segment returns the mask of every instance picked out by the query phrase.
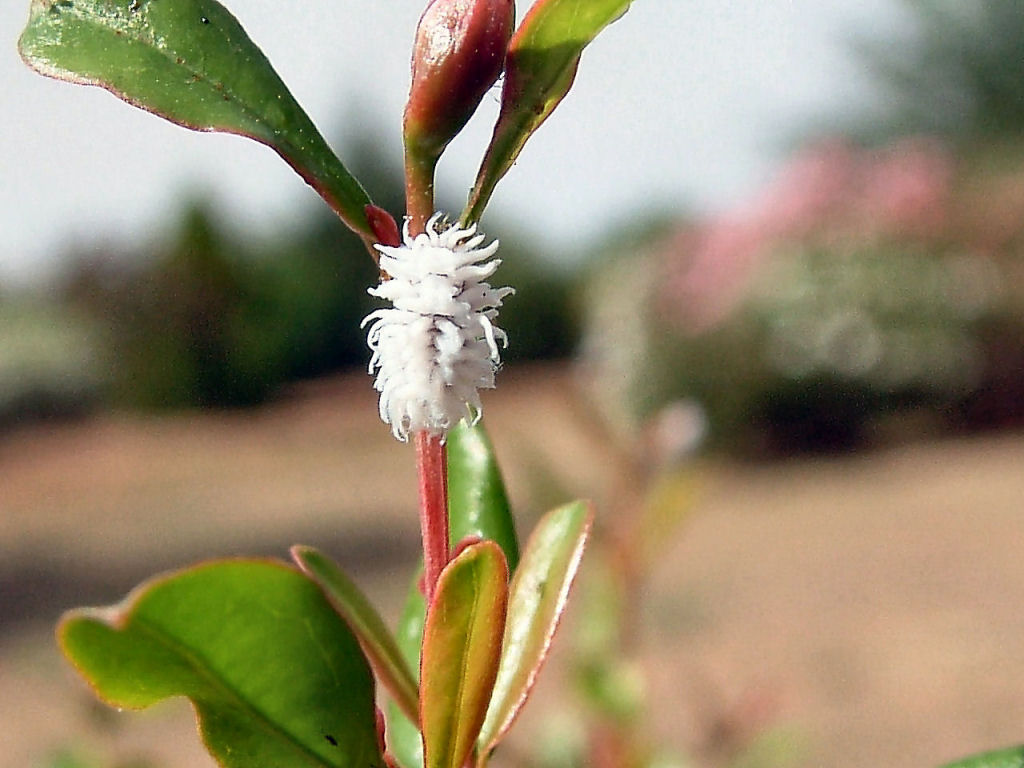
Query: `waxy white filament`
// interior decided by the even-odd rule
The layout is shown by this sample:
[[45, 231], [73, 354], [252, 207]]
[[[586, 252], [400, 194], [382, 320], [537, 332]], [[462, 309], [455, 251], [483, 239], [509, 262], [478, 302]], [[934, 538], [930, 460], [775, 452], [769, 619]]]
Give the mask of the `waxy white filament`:
[[411, 238], [406, 221], [402, 247], [374, 246], [381, 253], [380, 268], [389, 277], [368, 293], [390, 301], [393, 307], [370, 312], [361, 325], [370, 324], [367, 340], [372, 353], [369, 372], [377, 371], [374, 387], [380, 393], [379, 414], [398, 440], [407, 441], [410, 434], [420, 430], [443, 436], [473, 409], [478, 417], [481, 407], [478, 389], [494, 387], [494, 375], [500, 363], [497, 341], [507, 347], [507, 334], [494, 324], [503, 299], [514, 291], [510, 288], [492, 288], [487, 282], [501, 262], [492, 258], [498, 249], [497, 240], [482, 248], [484, 236], [476, 233], [476, 225], [463, 228], [443, 224], [439, 213], [428, 221], [424, 233]]

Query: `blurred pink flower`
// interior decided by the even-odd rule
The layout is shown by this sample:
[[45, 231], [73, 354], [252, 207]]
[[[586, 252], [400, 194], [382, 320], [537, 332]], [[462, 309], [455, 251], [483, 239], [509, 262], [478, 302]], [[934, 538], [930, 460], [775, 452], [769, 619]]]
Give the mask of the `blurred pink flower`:
[[902, 140], [881, 150], [860, 149], [839, 138], [820, 142], [795, 155], [779, 172], [775, 180], [751, 201], [679, 233], [668, 243], [663, 256], [664, 274], [659, 305], [666, 317], [690, 333], [700, 333], [721, 321], [741, 302], [760, 264], [782, 244], [806, 245], [813, 242], [830, 245], [866, 239], [940, 236], [948, 227], [954, 165], [951, 154], [938, 140], [920, 137]]
[[859, 192], [859, 204], [855, 223], [886, 236], [900, 236], [927, 237], [941, 232], [948, 226], [954, 164], [951, 153], [936, 139], [918, 137], [900, 141], [873, 155], [865, 156]]
[[670, 243], [666, 251], [667, 258], [664, 262], [666, 272], [659, 303], [664, 314], [689, 332], [699, 333], [713, 326], [727, 315], [744, 294], [748, 278], [754, 271], [764, 243], [763, 233], [746, 221], [722, 217], [702, 226], [679, 233]]
[[758, 197], [749, 217], [771, 238], [796, 238], [804, 236], [822, 227], [842, 212], [858, 176], [860, 159], [850, 145], [840, 140], [829, 140], [814, 145], [798, 154], [782, 167], [776, 179]]

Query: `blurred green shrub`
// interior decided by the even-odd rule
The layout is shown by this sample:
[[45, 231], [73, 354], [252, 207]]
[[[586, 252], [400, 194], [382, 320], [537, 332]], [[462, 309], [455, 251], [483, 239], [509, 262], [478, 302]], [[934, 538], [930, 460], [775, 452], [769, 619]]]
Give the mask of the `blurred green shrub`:
[[842, 141], [823, 141], [796, 155], [775, 183], [749, 204], [707, 221], [685, 226], [640, 257], [609, 263], [590, 284], [584, 345], [597, 375], [597, 397], [627, 430], [670, 401], [692, 400], [705, 410], [712, 444], [751, 453], [850, 448], [906, 430], [972, 429], [1024, 423], [1024, 147], [1024, 5], [1017, 0], [903, 0], [910, 28], [898, 38], [860, 40], [857, 49], [887, 96], [881, 110], [854, 120], [850, 132], [876, 148], [867, 150]]
[[13, 299], [0, 297], [0, 428], [28, 418], [66, 417], [85, 413], [99, 402], [105, 383], [100, 341], [95, 328], [87, 319], [38, 297]]
[[[151, 245], [153, 253], [80, 254], [62, 292], [67, 301], [101, 328], [113, 402], [138, 408], [231, 407], [260, 403], [288, 382], [366, 365], [370, 358], [360, 320], [379, 304], [365, 292], [379, 277], [362, 244], [331, 213], [318, 209], [269, 243], [241, 237], [223, 225], [210, 201], [195, 200], [187, 204], [172, 234], [162, 245]], [[546, 264], [517, 233], [497, 225], [487, 227], [487, 235], [503, 239], [499, 283], [515, 285], [517, 292], [503, 307], [501, 322], [512, 341], [505, 360], [551, 359], [570, 355], [578, 339], [577, 315], [570, 295], [571, 273]], [[377, 202], [395, 212], [403, 208], [401, 173], [384, 165], [372, 141], [366, 140], [353, 148], [364, 176], [385, 181], [374, 193]]]
[[350, 354], [343, 337], [336, 345], [330, 337], [338, 314], [357, 314], [359, 304], [366, 305], [355, 286], [376, 276], [370, 260], [341, 256], [328, 249], [258, 248], [231, 235], [217, 224], [215, 215], [207, 204], [194, 203], [186, 210], [170, 243], [151, 258], [121, 256], [111, 265], [87, 261], [81, 265], [65, 291], [72, 302], [102, 322], [112, 370], [111, 394], [115, 402], [137, 407], [238, 406], [261, 402], [284, 382]]
[[970, 142], [1001, 137], [1017, 138], [1024, 127], [1024, 42], [1024, 5], [1018, 0], [903, 0], [911, 30], [897, 39], [866, 39], [856, 44], [860, 54], [888, 95], [884, 118], [874, 121], [859, 132], [868, 136], [931, 133]]
[[624, 422], [639, 421], [676, 399], [696, 402], [705, 410], [712, 444], [751, 453], [846, 449], [891, 436], [878, 426], [910, 423], [929, 430], [1024, 423], [1024, 290], [1020, 281], [1024, 224], [1024, 171], [1016, 166], [961, 161], [933, 140], [913, 139], [870, 151], [839, 142], [821, 144], [796, 157], [774, 185], [749, 205], [713, 220], [680, 228], [674, 237], [641, 255], [613, 260], [600, 271], [590, 287], [585, 349], [597, 376], [599, 398]]

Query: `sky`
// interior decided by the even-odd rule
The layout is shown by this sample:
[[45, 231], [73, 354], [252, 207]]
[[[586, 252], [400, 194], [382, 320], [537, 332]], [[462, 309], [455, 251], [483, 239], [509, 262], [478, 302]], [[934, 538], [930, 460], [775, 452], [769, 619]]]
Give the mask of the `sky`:
[[[574, 249], [647, 209], [713, 211], [741, 201], [769, 177], [795, 132], [820, 118], [854, 113], [878, 101], [873, 85], [848, 44], [855, 37], [896, 34], [902, 20], [895, 0], [775, 0], [638, 0], [587, 49], [572, 93], [527, 145], [517, 165], [499, 185], [488, 213], [525, 227], [535, 241], [555, 253]], [[54, 273], [68, 248], [84, 242], [143, 242], [173, 222], [183, 193], [199, 192], [212, 198], [237, 230], [258, 235], [281, 232], [318, 198], [270, 149], [241, 137], [190, 132], [118, 101], [105, 91], [46, 79], [28, 70], [16, 54], [16, 40], [27, 18], [28, 0], [2, 0], [0, 10], [0, 282], [32, 284]], [[424, 0], [310, 0], [282, 3], [278, 0], [224, 0], [345, 161], [343, 126], [362, 120], [376, 132], [382, 152], [401, 162], [400, 122], [409, 80], [409, 49]], [[464, 200], [489, 137], [498, 104], [496, 90], [441, 160], [437, 185], [456, 200]], [[530, 3], [518, 2], [520, 18]]]

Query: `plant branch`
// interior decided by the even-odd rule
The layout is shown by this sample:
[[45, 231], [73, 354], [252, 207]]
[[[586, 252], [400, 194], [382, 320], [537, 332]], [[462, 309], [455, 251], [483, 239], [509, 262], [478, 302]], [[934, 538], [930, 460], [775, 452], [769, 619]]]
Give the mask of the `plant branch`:
[[423, 429], [415, 434], [420, 503], [420, 516], [424, 561], [424, 589], [426, 600], [429, 605], [441, 572], [449, 560], [449, 524], [447, 504], [447, 466], [445, 446], [440, 436], [431, 435]]
[[[419, 491], [420, 518], [424, 563], [424, 594], [429, 605], [441, 572], [447, 563], [450, 555], [447, 489], [447, 470], [446, 449], [442, 437], [420, 431], [415, 434]], [[424, 232], [427, 220], [434, 214], [434, 176], [437, 157], [421, 158], [407, 145], [405, 163], [406, 203], [410, 234], [414, 237]]]
[[423, 232], [427, 222], [434, 212], [434, 177], [438, 157], [422, 156], [407, 147], [405, 164], [406, 202], [410, 231], [414, 236]]

